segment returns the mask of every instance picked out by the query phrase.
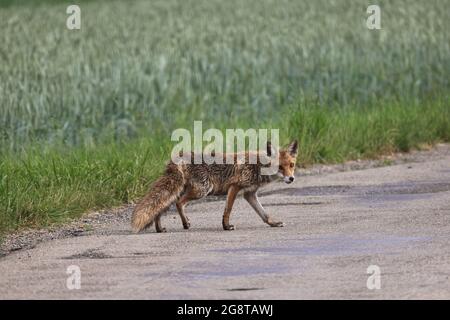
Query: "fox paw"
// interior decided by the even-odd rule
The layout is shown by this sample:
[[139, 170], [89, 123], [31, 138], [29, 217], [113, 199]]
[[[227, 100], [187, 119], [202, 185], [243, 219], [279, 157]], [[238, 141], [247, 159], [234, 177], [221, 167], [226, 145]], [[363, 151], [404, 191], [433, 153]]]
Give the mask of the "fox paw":
[[186, 222], [188, 223], [183, 224], [183, 228], [187, 230], [188, 229], [190, 228], [190, 222]]
[[234, 225], [223, 225], [223, 229], [225, 230], [232, 231], [230, 230], [235, 230], [235, 229]]
[[158, 234], [159, 233], [166, 233], [167, 232], [166, 228], [162, 228], [158, 230], [156, 230]]
[[284, 226], [283, 222], [279, 221], [277, 222], [268, 222], [268, 224], [272, 227], [282, 227]]

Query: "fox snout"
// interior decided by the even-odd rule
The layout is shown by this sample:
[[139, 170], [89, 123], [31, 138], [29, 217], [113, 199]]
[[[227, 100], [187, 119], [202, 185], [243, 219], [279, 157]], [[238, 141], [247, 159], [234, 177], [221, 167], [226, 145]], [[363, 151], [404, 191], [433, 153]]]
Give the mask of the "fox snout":
[[292, 183], [293, 181], [294, 183], [295, 177], [293, 176], [285, 176], [284, 178], [284, 182], [288, 184]]

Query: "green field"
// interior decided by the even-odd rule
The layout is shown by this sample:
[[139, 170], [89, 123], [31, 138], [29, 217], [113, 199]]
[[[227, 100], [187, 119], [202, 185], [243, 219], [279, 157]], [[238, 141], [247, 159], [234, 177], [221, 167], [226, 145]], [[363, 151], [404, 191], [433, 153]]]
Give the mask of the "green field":
[[368, 30], [365, 24], [367, 1], [343, 0], [290, 1], [286, 0], [237, 0], [77, 1], [81, 8], [82, 30], [72, 31], [66, 28], [66, 1], [8, 1], [0, 1], [0, 233], [24, 227], [40, 227], [79, 216], [88, 210], [108, 207], [130, 202], [142, 195], [168, 158], [171, 147], [170, 134], [176, 127], [192, 128], [194, 120], [204, 120], [203, 127], [232, 128], [280, 128], [283, 142], [296, 138], [300, 140], [300, 165], [318, 162], [339, 162], [348, 159], [373, 157], [393, 151], [407, 151], [421, 145], [450, 140], [450, 1], [380, 1], [382, 30]]

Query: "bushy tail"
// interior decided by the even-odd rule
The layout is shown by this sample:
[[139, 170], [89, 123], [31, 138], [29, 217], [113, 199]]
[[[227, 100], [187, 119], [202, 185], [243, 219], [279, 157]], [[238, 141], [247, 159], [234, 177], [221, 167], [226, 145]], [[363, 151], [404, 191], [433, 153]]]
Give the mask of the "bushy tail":
[[166, 168], [164, 175], [154, 182], [146, 196], [136, 205], [132, 217], [132, 227], [135, 232], [138, 232], [152, 225], [156, 217], [164, 212], [181, 194], [184, 188], [185, 181], [180, 167], [174, 163], [170, 163]]

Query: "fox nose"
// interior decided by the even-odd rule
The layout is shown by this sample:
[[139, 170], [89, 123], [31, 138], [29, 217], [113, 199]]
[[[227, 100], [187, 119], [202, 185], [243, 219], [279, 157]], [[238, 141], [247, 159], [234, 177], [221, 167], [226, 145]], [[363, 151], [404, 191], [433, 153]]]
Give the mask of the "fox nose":
[[293, 182], [295, 178], [292, 176], [290, 178], [289, 176], [289, 181], [292, 182]]

